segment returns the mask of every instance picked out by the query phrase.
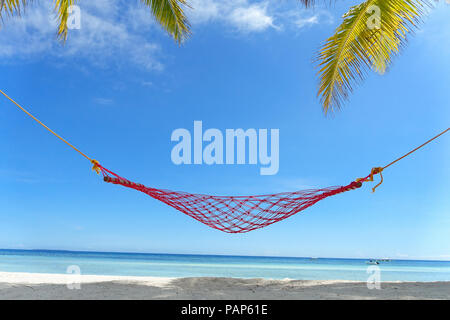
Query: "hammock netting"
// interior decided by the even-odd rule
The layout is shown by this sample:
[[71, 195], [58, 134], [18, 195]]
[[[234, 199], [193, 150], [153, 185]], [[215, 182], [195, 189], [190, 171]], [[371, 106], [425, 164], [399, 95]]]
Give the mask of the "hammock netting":
[[176, 209], [210, 227], [229, 233], [243, 233], [264, 227], [287, 218], [311, 206], [324, 198], [361, 187], [361, 181], [355, 181], [345, 186], [332, 187], [321, 189], [304, 190], [295, 192], [287, 192], [267, 195], [245, 196], [217, 196], [173, 191], [146, 187], [144, 185], [132, 182], [98, 165], [104, 177], [105, 182], [120, 185], [140, 191]]
[[374, 174], [380, 174], [381, 181], [372, 189], [373, 193], [383, 181], [382, 171], [390, 166], [421, 148], [450, 130], [448, 128], [419, 146], [385, 166], [372, 168], [371, 172], [367, 177], [358, 179], [345, 186], [342, 186], [265, 195], [249, 196], [216, 196], [200, 194], [195, 194], [152, 188], [125, 179], [101, 166], [98, 161], [90, 158], [35, 117], [0, 89], [0, 93], [13, 103], [30, 117], [62, 141], [79, 153], [93, 164], [93, 169], [98, 173], [102, 172], [105, 182], [117, 184], [140, 191], [178, 210], [210, 227], [229, 233], [242, 233], [265, 227], [274, 223], [285, 219], [330, 196], [361, 187], [362, 182], [373, 181]]

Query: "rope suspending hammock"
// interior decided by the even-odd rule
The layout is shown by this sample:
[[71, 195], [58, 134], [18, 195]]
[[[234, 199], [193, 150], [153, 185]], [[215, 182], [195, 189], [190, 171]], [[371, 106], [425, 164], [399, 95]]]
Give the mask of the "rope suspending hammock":
[[373, 192], [383, 181], [383, 170], [411, 154], [450, 130], [448, 128], [426, 142], [385, 166], [373, 168], [368, 176], [357, 179], [347, 185], [318, 189], [314, 189], [265, 195], [247, 196], [217, 196], [201, 194], [194, 194], [147, 187], [143, 185], [128, 180], [105, 168], [96, 160], [92, 159], [49, 128], [7, 95], [1, 89], [0, 91], [3, 95], [29, 116], [62, 141], [79, 153], [93, 164], [93, 170], [102, 175], [105, 182], [124, 186], [144, 193], [178, 210], [210, 227], [229, 233], [242, 233], [265, 227], [276, 222], [283, 220], [303, 210], [328, 197], [348, 191], [360, 188], [363, 182], [374, 181], [374, 175], [380, 174], [380, 182], [372, 188]]

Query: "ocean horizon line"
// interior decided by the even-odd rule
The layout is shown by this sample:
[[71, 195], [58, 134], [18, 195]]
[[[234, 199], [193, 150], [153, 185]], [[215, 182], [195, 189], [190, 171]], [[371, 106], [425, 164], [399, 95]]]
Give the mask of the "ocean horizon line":
[[254, 258], [273, 258], [296, 259], [323, 259], [346, 260], [380, 260], [387, 259], [393, 261], [410, 261], [450, 262], [450, 260], [428, 259], [412, 259], [402, 258], [380, 257], [362, 257], [358, 258], [354, 257], [337, 257], [313, 256], [298, 256], [254, 255], [226, 254], [189, 253], [178, 253], [156, 252], [123, 251], [103, 251], [81, 250], [55, 249], [48, 249], [36, 248], [32, 249], [12, 248], [0, 248], [0, 253], [3, 251], [30, 252], [66, 253], [83, 254], [119, 254], [126, 255], [162, 255], [185, 256], [224, 257]]

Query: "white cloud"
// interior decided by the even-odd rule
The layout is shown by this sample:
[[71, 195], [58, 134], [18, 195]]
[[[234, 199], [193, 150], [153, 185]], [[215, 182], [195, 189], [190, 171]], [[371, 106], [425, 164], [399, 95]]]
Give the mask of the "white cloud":
[[229, 17], [229, 21], [241, 31], [249, 32], [262, 31], [270, 27], [276, 28], [273, 22], [273, 18], [267, 14], [267, 7], [266, 3], [261, 5], [253, 5], [246, 7], [241, 7], [234, 9], [231, 13]]
[[296, 24], [298, 28], [304, 28], [302, 27], [313, 25], [319, 23], [319, 20], [317, 15], [315, 15], [308, 18], [300, 18], [294, 23]]
[[189, 19], [193, 24], [197, 24], [209, 22], [219, 17], [219, 12], [219, 7], [223, 6], [213, 0], [192, 0], [189, 2], [192, 9], [188, 11]]
[[[76, 60], [80, 58], [86, 59], [93, 65], [102, 66], [121, 65], [125, 62], [134, 64], [138, 67], [149, 70], [159, 70], [164, 67], [160, 59], [160, 46], [149, 39], [141, 21], [141, 29], [136, 28], [137, 18], [134, 11], [138, 6], [131, 7], [124, 15], [113, 1], [98, 0], [90, 2], [84, 2], [80, 3], [81, 11], [81, 30], [69, 30], [69, 38], [64, 46], [56, 40], [57, 23], [54, 17], [53, 6], [48, 3], [31, 6], [22, 17], [7, 18], [1, 31], [2, 35], [0, 39], [0, 58], [13, 60], [40, 58], [44, 55], [58, 57], [62, 63], [66, 60]], [[147, 11], [147, 20], [152, 21], [151, 14]], [[151, 25], [147, 23], [147, 29]], [[156, 28], [153, 32], [158, 32]]]
[[[0, 57], [3, 63], [51, 58], [54, 63], [79, 62], [81, 68], [88, 68], [94, 66], [111, 68], [130, 65], [147, 71], [163, 69], [165, 60], [161, 47], [153, 35], [164, 32], [154, 20], [149, 9], [139, 2], [131, 3], [120, 1], [97, 0], [93, 1], [80, 1], [81, 15], [81, 30], [69, 30], [69, 38], [64, 46], [56, 40], [57, 23], [53, 9], [53, 4], [49, 1], [34, 2], [22, 17], [6, 17], [4, 25], [0, 31]], [[273, 29], [281, 30], [291, 28], [299, 29], [332, 21], [332, 17], [326, 10], [316, 9], [313, 12], [299, 8], [293, 9], [293, 5], [281, 4], [277, 1], [269, 0], [256, 2], [252, 0], [190, 0], [193, 9], [187, 10], [187, 14], [194, 27], [204, 27], [208, 24], [217, 23], [225, 25], [224, 29], [243, 34], [261, 32]]]
[[141, 82], [141, 85], [145, 87], [152, 87], [154, 86], [153, 82], [149, 81], [145, 81]]
[[113, 104], [114, 101], [112, 99], [104, 98], [95, 98], [94, 101], [97, 104], [104, 105], [106, 105], [104, 106]]
[[213, 0], [191, 0], [190, 2], [192, 9], [188, 11], [188, 16], [193, 25], [199, 25], [207, 23], [216, 22], [222, 23], [231, 26], [234, 30], [245, 34], [255, 32], [261, 32], [273, 28], [279, 30], [292, 28], [299, 29], [316, 25], [333, 23], [333, 16], [326, 10], [317, 7], [314, 9], [307, 9], [297, 6], [293, 10], [293, 6], [289, 4], [281, 4], [277, 1], [269, 0], [256, 2], [249, 0], [229, 0], [225, 1]]
[[270, 28], [277, 28], [274, 23], [274, 16], [268, 11], [269, 5], [267, 1], [257, 4], [253, 4], [246, 0], [230, 0], [226, 1], [210, 0], [193, 0], [189, 3], [192, 7], [188, 14], [190, 21], [194, 24], [201, 24], [215, 21], [230, 25], [237, 31], [246, 33], [253, 32], [260, 32]]
[[309, 10], [301, 10], [291, 11], [290, 14], [294, 22], [294, 25], [299, 29], [310, 27], [314, 25], [323, 24], [333, 24], [334, 20], [333, 16], [327, 11], [318, 9], [312, 12]]

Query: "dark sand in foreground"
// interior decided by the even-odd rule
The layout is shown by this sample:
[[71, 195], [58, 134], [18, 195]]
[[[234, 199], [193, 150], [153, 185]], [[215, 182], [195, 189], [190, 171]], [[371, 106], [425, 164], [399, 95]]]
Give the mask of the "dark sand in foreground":
[[67, 283], [73, 281], [75, 276], [69, 275], [14, 273], [0, 272], [0, 299], [200, 299], [252, 299], [256, 300], [273, 299], [450, 299], [450, 282], [382, 282], [380, 291], [376, 289], [368, 290], [366, 282], [298, 280], [277, 280], [222, 278], [166, 278], [144, 277], [95, 276], [83, 275], [77, 277], [81, 282], [80, 289], [68, 289]]

